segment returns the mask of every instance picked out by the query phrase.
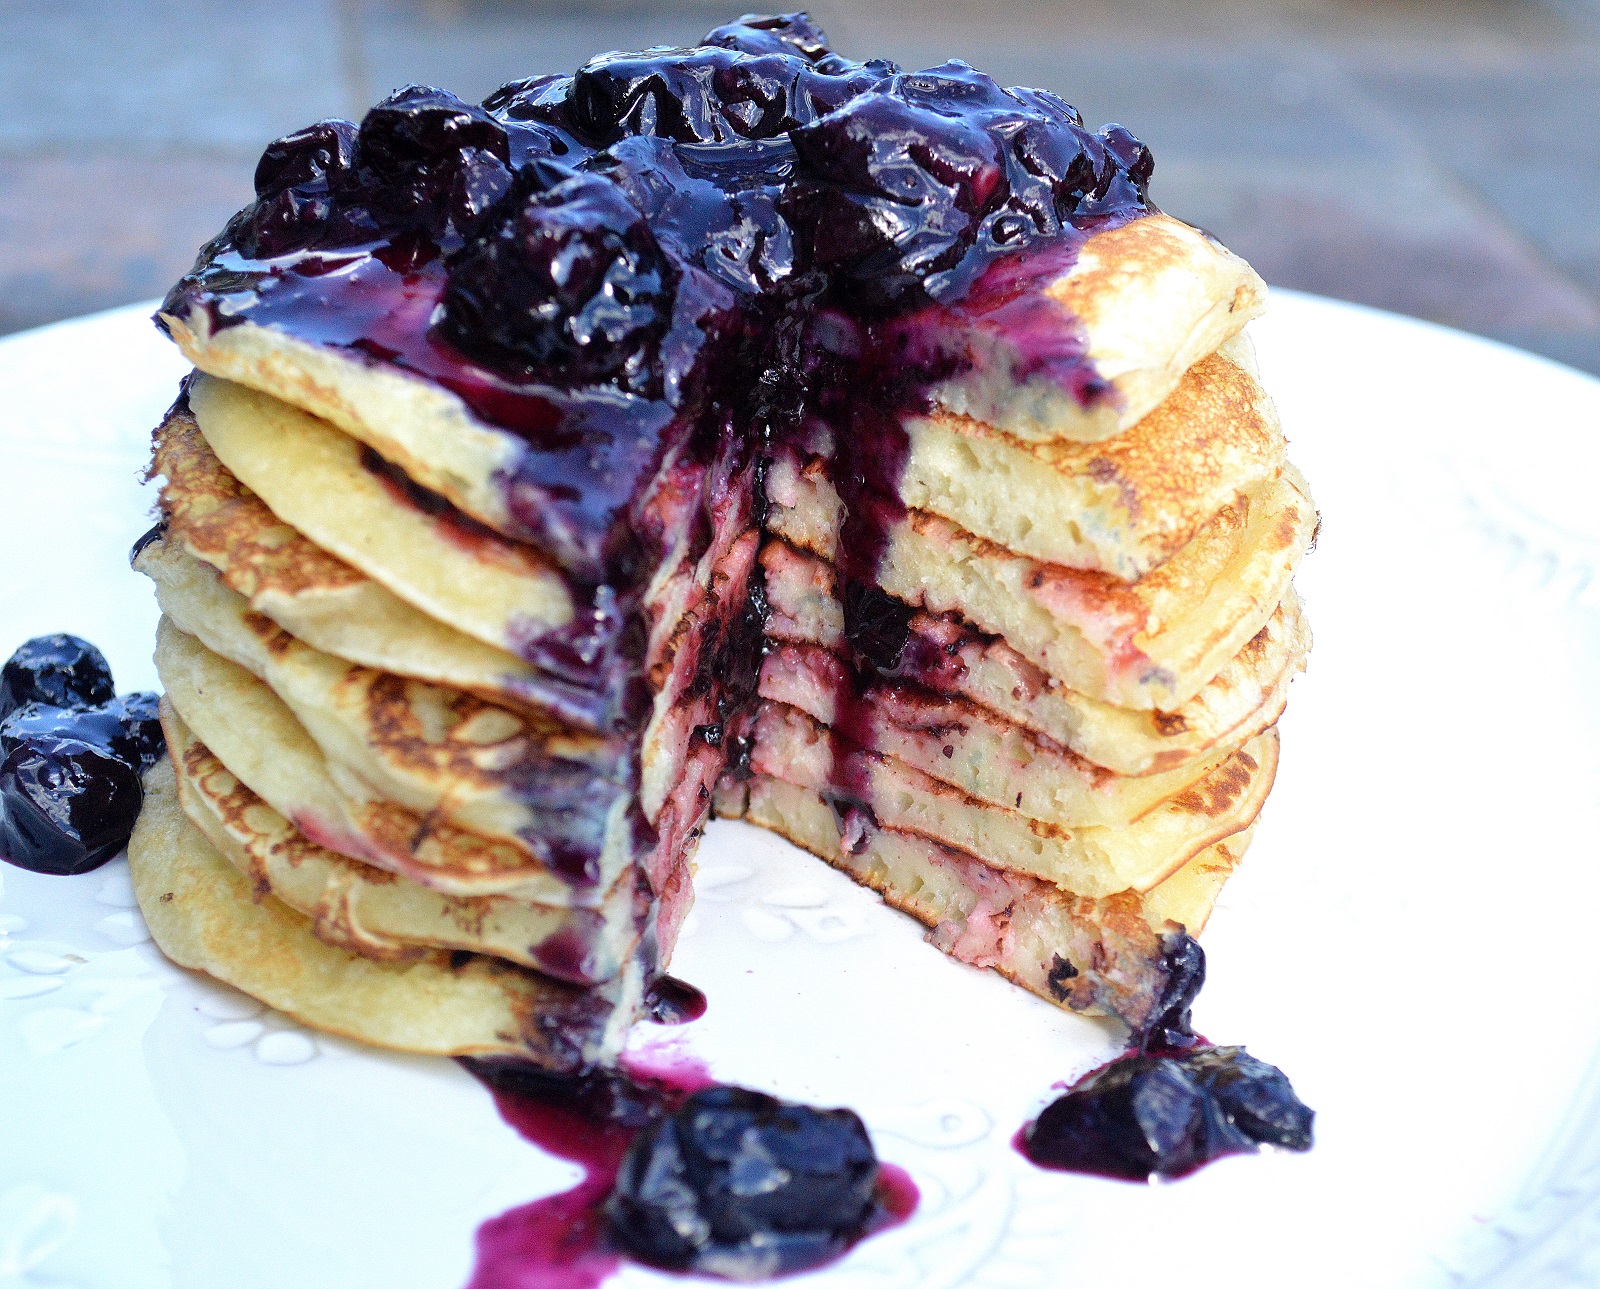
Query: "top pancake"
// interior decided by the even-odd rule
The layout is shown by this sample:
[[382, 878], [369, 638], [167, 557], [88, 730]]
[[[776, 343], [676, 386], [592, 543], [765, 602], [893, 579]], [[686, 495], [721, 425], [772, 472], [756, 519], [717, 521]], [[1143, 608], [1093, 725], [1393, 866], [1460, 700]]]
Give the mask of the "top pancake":
[[[1004, 319], [1014, 300], [1002, 295], [994, 308], [956, 307], [970, 323], [962, 338], [969, 368], [935, 388], [936, 400], [948, 409], [1027, 440], [1097, 442], [1126, 431], [1165, 400], [1190, 366], [1234, 335], [1265, 308], [1265, 286], [1253, 269], [1207, 234], [1159, 212], [1089, 236], [1066, 272], [1034, 283], [1038, 295], [1058, 311], [1059, 334], [1041, 337], [1041, 309], [1028, 309], [1026, 327], [1010, 328]], [[1039, 357], [1040, 351], [1065, 342], [1075, 336], [1080, 351], [1109, 391], [1087, 403], [1074, 396]]]
[[[1187, 369], [1239, 331], [1263, 307], [1264, 289], [1250, 267], [1205, 235], [1165, 215], [1152, 215], [1088, 237], [1071, 265], [1038, 284], [1039, 295], [1050, 302], [1048, 322], [1073, 349], [1080, 346], [1105, 386], [1087, 406], [1033, 359], [1039, 337], [1019, 335], [1000, 309], [941, 309], [935, 346], [961, 356], [965, 371], [938, 386], [935, 398], [950, 410], [1025, 440], [1101, 441], [1130, 428], [1171, 394]], [[459, 396], [439, 385], [348, 349], [310, 342], [279, 329], [244, 320], [216, 329], [202, 307], [181, 315], [161, 314], [175, 341], [200, 370], [265, 393], [332, 423], [474, 518], [505, 535], [526, 539], [535, 536], [514, 513], [508, 483], [530, 448], [524, 440], [477, 417]]]

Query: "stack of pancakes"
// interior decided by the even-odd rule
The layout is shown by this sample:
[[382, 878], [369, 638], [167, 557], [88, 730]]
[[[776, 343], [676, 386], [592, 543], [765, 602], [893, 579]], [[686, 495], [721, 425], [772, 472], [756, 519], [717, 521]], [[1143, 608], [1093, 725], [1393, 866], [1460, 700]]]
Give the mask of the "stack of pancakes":
[[[1029, 327], [1016, 326], [1016, 297], [941, 312], [928, 346], [955, 358], [919, 413], [896, 414], [894, 495], [871, 497], [878, 550], [852, 560], [841, 456], [825, 431], [766, 438], [726, 431], [713, 453], [663, 455], [639, 489], [634, 528], [651, 532], [653, 560], [627, 613], [575, 580], [559, 549], [526, 539], [529, 501], [506, 487], [527, 441], [473, 415], [450, 389], [372, 357], [249, 320], [213, 327], [202, 310], [163, 319], [198, 370], [155, 435], [163, 524], [135, 555], [164, 611], [157, 648], [172, 766], [154, 772], [130, 854], [140, 903], [163, 950], [315, 1026], [409, 1051], [516, 1054], [569, 1070], [614, 1056], [688, 909], [692, 855], [712, 802], [811, 849], [930, 926], [933, 944], [1064, 1005], [1148, 1026], [1170, 999], [1175, 942], [1199, 931], [1248, 838], [1277, 766], [1276, 718], [1309, 642], [1290, 578], [1317, 522], [1241, 330], [1262, 307], [1262, 284], [1243, 262], [1185, 224], [1154, 214], [1087, 236], [1072, 263], [1028, 287]], [[1053, 345], [1102, 382], [1089, 396], [1068, 387], [1039, 355]]]
[[1043, 382], [1034, 391], [1002, 352], [940, 389], [936, 410], [903, 418], [905, 457], [894, 502], [873, 536], [880, 548], [864, 586], [838, 557], [851, 514], [834, 483], [841, 468], [828, 443], [781, 446], [766, 474], [765, 591], [772, 608], [748, 784], [725, 785], [719, 808], [781, 832], [928, 924], [938, 947], [1075, 1009], [1110, 1011], [1137, 1029], [1156, 1018], [1168, 989], [1173, 935], [1201, 931], [1224, 880], [1242, 855], [1278, 764], [1276, 721], [1310, 644], [1291, 574], [1313, 538], [1317, 517], [1258, 375], [1244, 323], [1262, 308], [1263, 287], [1245, 264], [1178, 222], [1158, 214], [1089, 239], [1072, 271], [1045, 288], [1083, 324], [1090, 358], [1117, 390], [1088, 408]]

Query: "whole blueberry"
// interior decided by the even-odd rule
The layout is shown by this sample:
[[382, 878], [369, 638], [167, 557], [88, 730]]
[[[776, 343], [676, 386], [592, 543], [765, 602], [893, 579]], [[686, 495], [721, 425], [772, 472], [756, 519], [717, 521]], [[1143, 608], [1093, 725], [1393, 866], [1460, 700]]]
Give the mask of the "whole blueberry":
[[65, 875], [87, 872], [111, 859], [127, 842], [142, 805], [142, 789], [137, 769], [111, 752], [74, 739], [31, 734], [17, 742], [0, 763], [0, 857], [15, 865], [36, 872]]
[[103, 654], [92, 644], [76, 636], [63, 633], [33, 638], [23, 644], [0, 669], [0, 719], [25, 704], [37, 702], [59, 707], [89, 707], [108, 701], [116, 695], [110, 668]]
[[732, 132], [714, 85], [717, 73], [734, 65], [742, 55], [721, 48], [702, 47], [690, 50], [606, 54], [592, 60], [575, 74], [572, 92], [573, 123], [585, 137], [602, 147], [630, 135], [656, 136], [690, 144], [726, 142]]
[[159, 716], [159, 696], [152, 692], [142, 691], [122, 695], [105, 705], [104, 710], [118, 719], [120, 728], [111, 741], [111, 749], [142, 773], [156, 763], [165, 751], [165, 739]]
[[269, 143], [258, 163], [254, 178], [257, 200], [241, 214], [234, 236], [240, 251], [253, 258], [270, 258], [290, 254], [332, 240], [354, 240], [346, 228], [342, 237], [336, 235], [338, 206], [336, 192], [354, 169], [357, 127], [349, 121], [331, 119], [315, 123]]
[[254, 186], [258, 197], [327, 180], [349, 170], [353, 163], [358, 126], [340, 118], [317, 122], [276, 140], [267, 146], [258, 162], [254, 175]]
[[702, 43], [756, 55], [771, 54], [798, 55], [811, 62], [816, 62], [831, 53], [825, 34], [804, 11], [778, 15], [746, 14], [733, 22], [717, 27], [707, 34]]
[[669, 325], [676, 274], [642, 216], [615, 184], [597, 175], [573, 175], [542, 191], [526, 177], [483, 221], [485, 226], [452, 261], [444, 301], [442, 330], [460, 349], [499, 368], [534, 373], [568, 387], [616, 382], [630, 388], [649, 382], [649, 349]]
[[741, 1088], [716, 1087], [693, 1094], [677, 1111], [639, 1135], [625, 1158], [606, 1210], [613, 1236], [640, 1259], [658, 1266], [752, 1280], [810, 1266], [836, 1254], [860, 1235], [875, 1211], [876, 1157], [861, 1120], [849, 1110], [819, 1110]]
[[877, 671], [891, 675], [898, 666], [909, 637], [909, 627], [916, 610], [873, 586], [853, 579], [845, 583], [842, 599], [846, 641], [859, 658]]
[[921, 73], [895, 77], [888, 87], [858, 95], [837, 110], [791, 132], [799, 160], [798, 179], [789, 202], [792, 217], [803, 229], [813, 262], [847, 284], [853, 297], [874, 310], [898, 309], [928, 298], [927, 279], [954, 270], [974, 243], [984, 218], [1010, 194], [1000, 140], [985, 127], [986, 99], [944, 101], [956, 77]]
[[1044, 1109], [1024, 1133], [1025, 1153], [1037, 1163], [1048, 1167], [1140, 1180], [1153, 1176], [1179, 1177], [1221, 1156], [1254, 1151], [1262, 1143], [1303, 1152], [1311, 1146], [1313, 1112], [1299, 1100], [1283, 1071], [1248, 1055], [1244, 1048], [1201, 1045], [1185, 1051], [1131, 1055], [1089, 1075]]
[[454, 222], [455, 232], [464, 234], [463, 218], [469, 221], [510, 184], [510, 143], [505, 125], [483, 109], [440, 89], [408, 84], [369, 110], [360, 124], [355, 147], [355, 169], [335, 193], [340, 226], [358, 227], [357, 213], [387, 233], [410, 233], [433, 239], [445, 239]]
[[505, 127], [481, 107], [465, 103], [452, 93], [436, 88], [412, 84], [399, 89], [367, 112], [358, 130], [357, 151], [359, 164], [391, 179], [408, 176], [425, 167], [448, 167], [462, 150], [470, 147], [489, 152], [504, 161], [510, 157]]
[[1232, 1123], [1253, 1140], [1297, 1151], [1310, 1149], [1314, 1112], [1299, 1100], [1287, 1076], [1280, 1069], [1249, 1055], [1243, 1047], [1200, 1047], [1182, 1057], [1185, 1066], [1200, 1085], [1215, 1098]]

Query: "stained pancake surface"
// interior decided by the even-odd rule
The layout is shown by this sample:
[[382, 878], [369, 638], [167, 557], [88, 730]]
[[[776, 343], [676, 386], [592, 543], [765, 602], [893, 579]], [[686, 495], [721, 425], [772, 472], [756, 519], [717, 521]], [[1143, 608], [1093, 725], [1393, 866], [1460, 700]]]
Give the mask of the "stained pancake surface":
[[1177, 552], [1219, 509], [1274, 477], [1283, 466], [1285, 445], [1273, 404], [1257, 381], [1249, 339], [1242, 333], [1190, 368], [1167, 399], [1115, 438], [1088, 444], [1065, 440], [1031, 441], [983, 422], [944, 413], [906, 418], [909, 451], [899, 482], [899, 497], [908, 508], [934, 513], [976, 535], [1041, 562], [1101, 572], [1131, 582]]
[[516, 654], [490, 646], [429, 615], [322, 548], [285, 523], [222, 465], [205, 441], [186, 400], [179, 401], [156, 429], [152, 472], [162, 477], [161, 505], [168, 536], [214, 568], [257, 611], [316, 648], [360, 664], [478, 692], [507, 704], [550, 705], [548, 680]]

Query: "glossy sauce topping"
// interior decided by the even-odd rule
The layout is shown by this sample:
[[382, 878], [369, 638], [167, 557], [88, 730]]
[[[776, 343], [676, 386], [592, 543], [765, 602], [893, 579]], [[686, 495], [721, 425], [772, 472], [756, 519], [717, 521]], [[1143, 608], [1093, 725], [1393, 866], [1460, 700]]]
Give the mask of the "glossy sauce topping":
[[[174, 317], [202, 310], [216, 328], [247, 320], [410, 371], [457, 393], [481, 419], [521, 437], [528, 449], [507, 482], [516, 535], [541, 545], [580, 581], [635, 582], [650, 565], [648, 524], [637, 511], [662, 460], [704, 431], [762, 436], [794, 426], [807, 406], [842, 388], [886, 408], [916, 393], [879, 389], [886, 375], [943, 363], [936, 336], [955, 310], [1017, 332], [1051, 371], [1074, 359], [1071, 320], [1042, 321], [1019, 281], [1066, 268], [1086, 231], [1145, 213], [1150, 154], [1119, 126], [1092, 134], [1073, 109], [1046, 91], [1003, 88], [962, 62], [910, 73], [884, 60], [856, 63], [837, 55], [803, 14], [730, 23], [693, 48], [602, 55], [573, 74], [508, 84], [478, 107], [437, 89], [407, 86], [354, 123], [325, 121], [270, 144], [256, 172], [257, 198], [206, 249], [163, 306]], [[806, 322], [823, 311], [855, 324], [855, 338], [812, 360]], [[876, 462], [861, 485], [892, 494], [895, 457], [874, 451], [842, 465], [845, 475]], [[1085, 399], [1097, 395], [1077, 368], [1066, 375]], [[874, 441], [893, 418], [864, 429]]]

